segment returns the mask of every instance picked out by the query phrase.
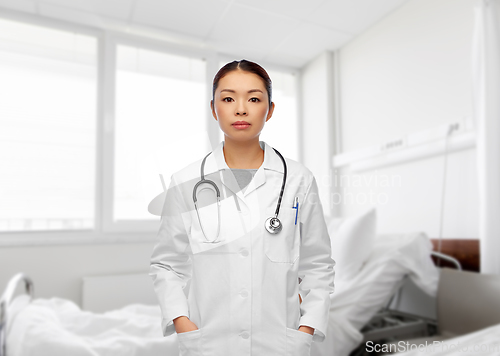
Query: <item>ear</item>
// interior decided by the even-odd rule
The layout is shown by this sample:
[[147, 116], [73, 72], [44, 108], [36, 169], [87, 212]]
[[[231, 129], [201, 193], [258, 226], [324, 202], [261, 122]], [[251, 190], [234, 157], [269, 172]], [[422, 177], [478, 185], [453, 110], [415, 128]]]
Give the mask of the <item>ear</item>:
[[275, 106], [274, 102], [271, 102], [271, 105], [266, 118], [266, 122], [271, 118], [274, 111]]
[[211, 112], [212, 110], [212, 115], [217, 122], [218, 120], [217, 121], [217, 116], [216, 114], [214, 104], [212, 99], [210, 102]]

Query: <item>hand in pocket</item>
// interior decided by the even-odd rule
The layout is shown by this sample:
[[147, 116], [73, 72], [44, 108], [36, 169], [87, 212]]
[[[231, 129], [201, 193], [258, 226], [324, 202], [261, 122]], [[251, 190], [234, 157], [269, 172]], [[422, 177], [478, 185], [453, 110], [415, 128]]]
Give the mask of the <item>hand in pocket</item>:
[[186, 316], [182, 316], [175, 319], [174, 320], [174, 325], [177, 333], [183, 333], [196, 330], [199, 328]]

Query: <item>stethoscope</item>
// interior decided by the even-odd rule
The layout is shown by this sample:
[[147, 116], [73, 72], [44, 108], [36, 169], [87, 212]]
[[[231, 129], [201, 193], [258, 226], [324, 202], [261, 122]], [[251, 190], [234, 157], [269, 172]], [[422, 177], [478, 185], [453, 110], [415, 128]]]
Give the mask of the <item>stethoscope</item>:
[[[220, 230], [220, 192], [218, 187], [216, 183], [210, 180], [205, 179], [204, 172], [204, 167], [206, 159], [212, 152], [209, 152], [204, 158], [201, 165], [201, 180], [194, 186], [193, 193], [193, 199], [199, 222], [204, 236], [207, 241], [205, 242], [215, 243], [219, 236]], [[217, 234], [215, 239], [211, 241], [208, 240], [206, 235], [199, 215], [197, 201], [197, 189], [200, 185], [206, 183], [207, 183], [213, 186], [216, 192], [217, 196], [218, 221]], [[282, 224], [278, 216], [287, 176], [287, 166], [283, 157], [277, 150], [273, 148], [275, 152], [279, 155], [283, 163], [284, 170], [284, 174], [282, 182], [281, 189], [276, 209], [274, 216], [268, 218], [265, 222], [265, 228], [269, 233], [274, 234], [279, 233], [282, 229]]]

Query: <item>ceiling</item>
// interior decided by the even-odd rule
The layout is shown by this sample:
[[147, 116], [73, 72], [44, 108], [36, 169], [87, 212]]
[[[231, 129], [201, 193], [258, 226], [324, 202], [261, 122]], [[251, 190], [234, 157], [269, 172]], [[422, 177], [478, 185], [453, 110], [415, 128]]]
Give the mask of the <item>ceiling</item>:
[[0, 0], [0, 7], [22, 11], [98, 27], [153, 36], [199, 48], [209, 48], [238, 60], [243, 58], [261, 63], [281, 65], [292, 68], [300, 68], [325, 50], [336, 50], [408, 0], [254, 0], [250, 1], [236, 0], [39, 0]]

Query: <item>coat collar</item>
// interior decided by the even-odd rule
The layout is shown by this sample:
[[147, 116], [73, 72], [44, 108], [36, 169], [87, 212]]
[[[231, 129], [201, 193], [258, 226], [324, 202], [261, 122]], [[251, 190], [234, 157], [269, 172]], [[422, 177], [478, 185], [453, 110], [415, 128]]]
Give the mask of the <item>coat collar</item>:
[[242, 193], [232, 172], [225, 161], [223, 149], [224, 145], [224, 141], [221, 141], [218, 145], [207, 158], [205, 164], [205, 176], [210, 174], [219, 172], [224, 185], [243, 200], [245, 196], [246, 196], [266, 182], [266, 177], [269, 173], [270, 170], [284, 174], [284, 169], [282, 160], [270, 145], [263, 141], [259, 141], [260, 146], [264, 151], [264, 159], [263, 163], [256, 173], [246, 190]]

